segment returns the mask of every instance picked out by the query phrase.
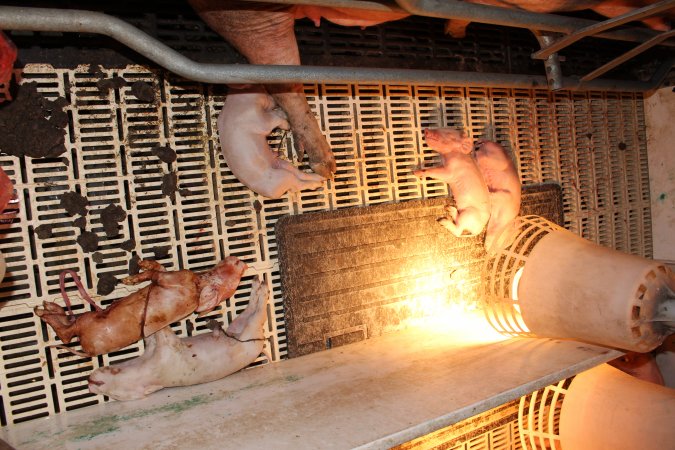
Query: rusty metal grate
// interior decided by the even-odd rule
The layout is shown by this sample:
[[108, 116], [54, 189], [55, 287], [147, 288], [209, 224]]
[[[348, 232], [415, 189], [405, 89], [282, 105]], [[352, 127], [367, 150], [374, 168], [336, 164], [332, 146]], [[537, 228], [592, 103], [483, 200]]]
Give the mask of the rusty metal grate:
[[[1, 422], [9, 425], [105, 401], [87, 392], [86, 377], [93, 368], [140, 354], [141, 344], [94, 359], [75, 358], [49, 346], [58, 340], [32, 313], [32, 307], [44, 300], [59, 302], [58, 273], [65, 268], [77, 269], [93, 293], [102, 274], [125, 275], [132, 255], [153, 258], [168, 245], [167, 255], [156, 258], [170, 269], [187, 268], [197, 270], [209, 267], [224, 255], [236, 254], [251, 266], [235, 296], [210, 316], [227, 322], [245, 307], [252, 274], [263, 274], [273, 290], [274, 301], [269, 315], [268, 344], [275, 360], [286, 357], [287, 347], [274, 223], [283, 215], [447, 196], [447, 186], [431, 180], [420, 182], [411, 173], [420, 164], [439, 164], [438, 156], [424, 145], [422, 128], [452, 124], [469, 128], [475, 136], [494, 137], [514, 152], [524, 184], [561, 181], [566, 227], [599, 243], [649, 257], [652, 251], [646, 147], [642, 97], [637, 94], [577, 94], [527, 90], [424, 86], [344, 85], [306, 85], [306, 91], [339, 162], [335, 180], [321, 190], [275, 200], [261, 199], [241, 185], [230, 173], [219, 154], [215, 120], [225, 92], [222, 88], [191, 83], [145, 67], [56, 69], [43, 65], [28, 65], [18, 78], [38, 83], [38, 90], [50, 98], [65, 97], [69, 116], [65, 154], [60, 158], [37, 160], [0, 155], [1, 166], [15, 182], [22, 201], [19, 215], [0, 237], [0, 249], [7, 259], [8, 273], [0, 286]], [[100, 238], [98, 254], [84, 253], [76, 242], [79, 231], [59, 204], [58, 195], [68, 191], [80, 191], [91, 203], [86, 230], [96, 233]], [[140, 103], [125, 85], [102, 96], [95, 82], [114, 75], [154, 85], [157, 100], [151, 105]], [[107, 239], [99, 221], [100, 211], [110, 202], [121, 205], [129, 215], [117, 237]], [[206, 331], [205, 319], [190, 318], [174, 326], [182, 335]], [[152, 147], [169, 145], [179, 156], [172, 164], [160, 163], [151, 153]], [[163, 176], [175, 171], [179, 189], [174, 200], [161, 193]], [[34, 229], [45, 223], [53, 227], [52, 237], [40, 239]], [[97, 299], [106, 303], [129, 292], [119, 285], [112, 293]], [[132, 238], [136, 242], [131, 251], [122, 250], [121, 244]], [[293, 145], [275, 136], [272, 144]]]

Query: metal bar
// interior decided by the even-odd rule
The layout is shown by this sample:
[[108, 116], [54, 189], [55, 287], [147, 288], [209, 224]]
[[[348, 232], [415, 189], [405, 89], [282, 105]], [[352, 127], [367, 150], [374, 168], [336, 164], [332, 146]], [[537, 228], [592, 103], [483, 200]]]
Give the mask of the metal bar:
[[[562, 70], [560, 64], [559, 54], [555, 53], [545, 59], [544, 63], [546, 75], [550, 89], [554, 91], [560, 90], [562, 87]], [[535, 31], [535, 36], [542, 47], [546, 46], [555, 41], [556, 37]]]
[[[403, 9], [411, 14], [439, 18], [454, 19], [535, 30], [562, 33], [566, 34], [599, 23], [595, 21], [549, 14], [534, 13], [522, 10], [474, 4], [456, 0], [395, 0]], [[635, 42], [645, 42], [660, 33], [648, 29], [632, 28], [632, 29], [608, 31], [595, 35], [599, 37], [615, 40]], [[669, 43], [668, 46], [675, 46], [675, 43]]]
[[597, 69], [582, 77], [580, 81], [590, 81], [600, 76], [619, 65], [654, 46], [664, 40], [675, 36], [675, 29], [668, 32], [665, 32], [649, 41], [641, 44], [627, 52], [605, 64]]
[[[416, 70], [382, 69], [312, 66], [269, 66], [238, 64], [200, 64], [188, 58], [122, 20], [101, 13], [84, 11], [0, 6], [0, 28], [10, 30], [81, 32], [104, 34], [118, 41], [164, 68], [187, 79], [206, 83], [225, 84], [238, 84], [307, 83], [387, 83], [391, 84], [402, 83], [437, 85], [486, 86], [517, 88], [544, 88], [547, 84], [546, 77], [540, 76], [486, 73]], [[655, 88], [651, 82], [611, 80], [597, 80], [582, 84], [576, 79], [563, 78], [563, 88], [573, 90], [591, 90], [633, 92], [643, 92]]]
[[660, 88], [665, 80], [668, 76], [672, 69], [675, 65], [675, 56], [667, 60], [656, 70], [651, 79], [649, 83], [652, 85], [652, 89], [646, 91], [649, 95], [649, 91]]
[[632, 21], [636, 21], [675, 7], [675, 0], [665, 0], [630, 12], [610, 19], [578, 30], [570, 34], [559, 39], [553, 43], [532, 54], [532, 59], [546, 59], [553, 54], [585, 37], [594, 35], [606, 30], [619, 26]]

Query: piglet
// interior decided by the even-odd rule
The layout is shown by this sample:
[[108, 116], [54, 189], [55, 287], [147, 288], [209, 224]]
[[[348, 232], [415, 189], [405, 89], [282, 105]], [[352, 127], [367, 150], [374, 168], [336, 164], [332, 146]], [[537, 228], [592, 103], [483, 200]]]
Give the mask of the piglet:
[[457, 237], [479, 235], [485, 227], [490, 215], [490, 207], [488, 190], [485, 182], [471, 154], [473, 147], [473, 141], [463, 132], [448, 128], [424, 129], [426, 141], [431, 148], [441, 154], [443, 165], [439, 167], [414, 170], [414, 175], [420, 178], [426, 176], [446, 182], [449, 186], [456, 203], [456, 207], [448, 206], [449, 218], [443, 218], [438, 221]]
[[266, 138], [275, 128], [290, 129], [285, 113], [277, 107], [272, 97], [259, 86], [238, 90], [230, 90], [218, 119], [218, 127], [222, 152], [226, 162], [237, 179], [256, 193], [269, 198], [279, 198], [288, 191], [313, 190], [321, 186], [325, 179], [317, 174], [302, 172], [289, 162], [281, 159], [272, 152]]
[[490, 217], [487, 227], [485, 239], [485, 248], [490, 253], [506, 247], [512, 243], [517, 234], [515, 219], [519, 213], [521, 198], [521, 185], [516, 167], [512, 159], [501, 145], [491, 141], [481, 140], [476, 143], [474, 155], [478, 166], [489, 190], [490, 202]]
[[184, 386], [204, 383], [216, 380], [243, 369], [250, 364], [261, 354], [264, 344], [264, 333], [263, 326], [267, 318], [267, 304], [270, 290], [257, 278], [253, 281], [250, 301], [245, 310], [224, 330], [217, 326], [212, 332], [182, 339], [177, 337], [169, 326], [145, 339], [145, 353], [139, 357], [118, 364], [97, 369], [89, 376], [89, 388], [91, 392], [106, 395], [117, 400], [133, 400], [143, 398], [151, 393], [166, 387]]

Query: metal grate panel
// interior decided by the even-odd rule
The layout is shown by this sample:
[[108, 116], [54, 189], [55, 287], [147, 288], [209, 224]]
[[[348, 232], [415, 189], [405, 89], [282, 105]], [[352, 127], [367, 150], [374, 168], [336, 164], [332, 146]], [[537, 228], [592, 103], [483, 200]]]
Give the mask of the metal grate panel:
[[[421, 165], [439, 164], [440, 158], [425, 145], [421, 129], [431, 126], [465, 126], [474, 136], [494, 137], [514, 153], [524, 183], [561, 181], [566, 227], [600, 243], [645, 256], [651, 256], [651, 229], [643, 106], [641, 95], [593, 93], [550, 93], [546, 91], [426, 86], [348, 85], [306, 85], [305, 91], [338, 160], [338, 174], [322, 189], [276, 200], [262, 199], [241, 185], [231, 174], [219, 153], [216, 119], [226, 91], [223, 87], [188, 82], [141, 65], [117, 69], [82, 66], [72, 69], [57, 69], [44, 65], [30, 65], [16, 75], [24, 82], [37, 82], [39, 91], [50, 98], [67, 98], [66, 153], [59, 158], [37, 159], [0, 156], [0, 164], [14, 181], [22, 202], [14, 223], [3, 225], [0, 248], [7, 261], [8, 273], [0, 285], [1, 424], [16, 423], [105, 401], [87, 392], [86, 377], [93, 368], [139, 355], [142, 344], [93, 359], [76, 358], [50, 345], [59, 343], [53, 333], [34, 316], [31, 309], [44, 300], [61, 302], [57, 281], [61, 269], [77, 269], [87, 289], [94, 294], [101, 275], [125, 276], [132, 256], [157, 259], [170, 269], [205, 269], [229, 253], [241, 257], [251, 267], [235, 296], [204, 319], [189, 318], [173, 326], [182, 335], [204, 332], [208, 317], [227, 322], [245, 307], [253, 274], [264, 275], [274, 292], [267, 335], [274, 361], [286, 357], [287, 347], [275, 231], [276, 220], [285, 215], [446, 196], [447, 186], [434, 180], [419, 181], [410, 172]], [[59, 204], [59, 194], [76, 190], [90, 200], [86, 229], [100, 237], [96, 253], [84, 253], [76, 241], [80, 231]], [[100, 222], [100, 211], [111, 202], [120, 206], [129, 214], [116, 237], [106, 237]], [[131, 92], [130, 83], [141, 80], [153, 86], [157, 97], [153, 103], [140, 102]], [[95, 83], [117, 74], [130, 84], [102, 93]], [[161, 193], [163, 178], [173, 172], [179, 178], [175, 200]], [[169, 146], [177, 152], [176, 162], [162, 163], [151, 153], [156, 146]], [[131, 291], [119, 284], [111, 294], [95, 297], [104, 304]], [[292, 136], [271, 136], [271, 144], [288, 150], [293, 144]], [[42, 224], [52, 226], [51, 237], [39, 238], [34, 229]], [[131, 239], [135, 244], [129, 252], [121, 247]], [[0, 96], [7, 98], [10, 90], [2, 86]], [[67, 284], [69, 294], [76, 296], [74, 284]], [[76, 312], [86, 309], [76, 300]]]

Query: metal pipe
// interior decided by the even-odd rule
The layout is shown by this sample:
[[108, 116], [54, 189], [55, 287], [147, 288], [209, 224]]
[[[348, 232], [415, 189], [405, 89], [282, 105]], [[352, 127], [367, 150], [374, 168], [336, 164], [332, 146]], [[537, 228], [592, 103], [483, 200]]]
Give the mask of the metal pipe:
[[[554, 91], [560, 90], [562, 87], [562, 70], [560, 64], [560, 58], [557, 53], [553, 53], [544, 60], [546, 75], [550, 89]], [[544, 48], [552, 43], [556, 41], [556, 37], [548, 34], [544, 34], [537, 31], [533, 32], [543, 49]]]
[[[84, 11], [0, 6], [0, 28], [10, 30], [50, 31], [99, 33], [113, 38], [166, 69], [188, 79], [200, 82], [220, 84], [237, 84], [306, 83], [310, 82], [325, 83], [369, 83], [446, 85], [475, 87], [542, 88], [547, 85], [546, 77], [540, 76], [486, 73], [416, 70], [380, 69], [312, 66], [269, 66], [238, 64], [203, 64], [193, 61], [124, 21], [101, 13]], [[654, 89], [653, 82], [609, 80], [597, 80], [581, 84], [575, 79], [563, 78], [562, 82], [565, 89], [634, 92], [642, 92]]]
[[[597, 24], [597, 21], [562, 16], [551, 14], [532, 13], [528, 11], [483, 5], [454, 0], [395, 0], [406, 11], [415, 15], [459, 20], [522, 28], [533, 30], [562, 33], [568, 33]], [[635, 42], [643, 42], [655, 37], [659, 33], [648, 29], [632, 28], [632, 29], [608, 31], [596, 35], [599, 37], [616, 40]], [[669, 43], [665, 45], [673, 46], [675, 43]]]
[[581, 78], [582, 81], [589, 81], [594, 79], [641, 53], [651, 48], [664, 40], [675, 36], [675, 30], [670, 30], [672, 31], [665, 32], [649, 41], [641, 44], [627, 52], [612, 60]]
[[537, 59], [546, 59], [553, 54], [585, 37], [595, 35], [601, 32], [624, 24], [633, 21], [639, 20], [669, 9], [675, 8], [675, 0], [665, 0], [660, 2], [638, 9], [576, 31], [568, 35], [563, 37], [532, 54], [532, 58]]

